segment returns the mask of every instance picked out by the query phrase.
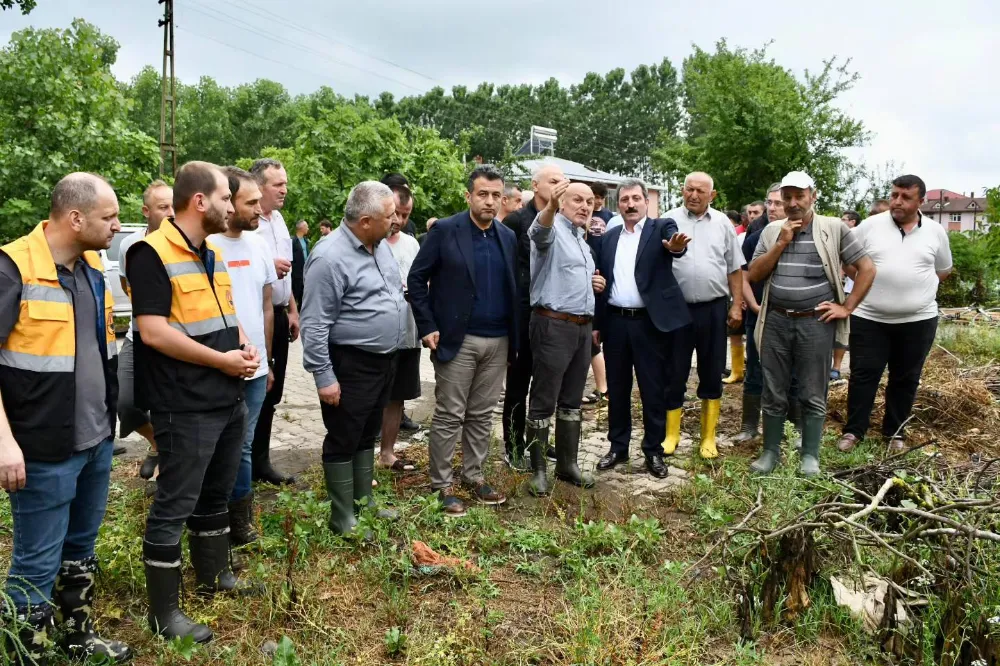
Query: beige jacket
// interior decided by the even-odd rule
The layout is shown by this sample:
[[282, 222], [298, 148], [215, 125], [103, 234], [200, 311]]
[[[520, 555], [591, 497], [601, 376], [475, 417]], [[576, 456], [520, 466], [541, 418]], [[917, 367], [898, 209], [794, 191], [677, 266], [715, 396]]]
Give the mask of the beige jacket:
[[[846, 299], [841, 274], [840, 246], [842, 221], [838, 218], [815, 214], [812, 222], [814, 242], [823, 264], [825, 273], [833, 288], [837, 302], [842, 305]], [[767, 315], [771, 278], [767, 277], [760, 312], [754, 333], [758, 350], [762, 351], [761, 340]], [[761, 233], [760, 243], [764, 245], [764, 252], [769, 251], [775, 244], [785, 220], [783, 219], [768, 224]], [[849, 343], [849, 318], [837, 320], [836, 341], [844, 345]]]

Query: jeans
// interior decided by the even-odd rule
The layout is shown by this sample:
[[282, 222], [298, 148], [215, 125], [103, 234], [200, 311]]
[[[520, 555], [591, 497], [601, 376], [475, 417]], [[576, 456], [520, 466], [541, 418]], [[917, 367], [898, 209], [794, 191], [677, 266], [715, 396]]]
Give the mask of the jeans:
[[235, 484], [232, 491], [231, 500], [236, 501], [245, 498], [252, 491], [252, 447], [256, 426], [266, 394], [267, 380], [267, 374], [255, 379], [250, 380], [245, 383], [245, 400], [247, 408], [247, 418], [246, 433], [244, 437], [240, 462]]
[[592, 343], [591, 322], [583, 325], [551, 318], [533, 313], [530, 323], [530, 342], [534, 359], [528, 419], [537, 421], [551, 418], [556, 411], [557, 406], [564, 409], [580, 409], [590, 363], [590, 354]]
[[898, 324], [886, 324], [852, 315], [850, 340], [851, 358], [851, 372], [848, 394], [848, 421], [843, 431], [862, 439], [869, 429], [871, 412], [881, 378], [887, 366], [889, 375], [885, 391], [885, 413], [881, 433], [886, 437], [903, 434], [902, 428], [911, 413], [925, 360], [934, 342], [938, 321], [937, 316], [925, 320]]
[[432, 489], [437, 490], [450, 487], [453, 481], [452, 461], [456, 442], [460, 431], [463, 451], [463, 480], [468, 484], [482, 483], [484, 479], [482, 469], [489, 451], [493, 411], [497, 403], [508, 358], [508, 337], [489, 338], [466, 335], [456, 356], [448, 362], [439, 362], [433, 354], [436, 382], [435, 393], [436, 405], [431, 428], [429, 448], [429, 469]]
[[770, 416], [786, 416], [791, 398], [791, 388], [794, 377], [797, 381], [799, 402], [805, 415], [825, 418], [832, 352], [836, 329], [836, 322], [822, 323], [815, 316], [792, 318], [772, 309], [767, 315], [761, 341], [761, 361], [764, 378], [764, 388], [762, 396], [762, 412]]
[[226, 513], [241, 460], [243, 442], [246, 435], [247, 408], [242, 399], [233, 406], [201, 412], [151, 412], [151, 419], [159, 453], [159, 471], [156, 492], [146, 523], [145, 541], [156, 546], [171, 546], [179, 544], [184, 525], [192, 516], [212, 516]]
[[13, 552], [5, 592], [17, 607], [42, 604], [51, 599], [53, 585], [62, 562], [83, 560], [92, 557], [99, 528], [105, 514], [112, 461], [113, 438], [108, 438], [96, 446], [73, 455], [67, 460], [56, 463], [25, 461], [26, 484], [23, 489], [9, 494], [13, 523]]

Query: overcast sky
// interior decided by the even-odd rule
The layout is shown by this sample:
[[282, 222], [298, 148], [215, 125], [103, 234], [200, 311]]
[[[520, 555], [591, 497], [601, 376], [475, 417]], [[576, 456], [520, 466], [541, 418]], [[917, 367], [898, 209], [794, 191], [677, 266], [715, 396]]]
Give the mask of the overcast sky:
[[[989, 0], [890, 0], [840, 0], [835, 3], [711, 0], [681, 4], [672, 0], [564, 0], [473, 3], [454, 0], [269, 0], [176, 0], [177, 77], [189, 83], [206, 74], [228, 86], [264, 77], [280, 81], [293, 93], [307, 93], [324, 84], [345, 95], [393, 92], [397, 97], [457, 84], [541, 82], [552, 76], [567, 84], [579, 81], [587, 72], [655, 63], [667, 56], [678, 69], [694, 43], [710, 51], [717, 40], [725, 37], [730, 44], [754, 48], [773, 40], [768, 54], [801, 77], [803, 70], [819, 71], [825, 58], [849, 58], [862, 80], [839, 104], [875, 134], [870, 145], [851, 155], [875, 166], [889, 161], [924, 178], [928, 186], [968, 192], [1000, 184], [1000, 39], [1000, 14]], [[26, 17], [15, 11], [0, 11], [0, 42], [7, 43], [11, 32], [27, 26], [66, 27], [75, 16], [88, 20], [122, 44], [114, 74], [126, 80], [147, 64], [161, 67], [162, 32], [156, 27], [163, 7], [152, 0], [38, 0], [38, 7]]]

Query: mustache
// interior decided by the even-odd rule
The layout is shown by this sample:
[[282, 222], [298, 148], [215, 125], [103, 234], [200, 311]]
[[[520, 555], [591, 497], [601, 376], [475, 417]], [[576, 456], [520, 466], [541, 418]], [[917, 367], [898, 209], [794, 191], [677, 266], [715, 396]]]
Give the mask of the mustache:
[[632, 213], [637, 212], [637, 209], [633, 207], [628, 207], [630, 208], [626, 208], [625, 212], [628, 213]]

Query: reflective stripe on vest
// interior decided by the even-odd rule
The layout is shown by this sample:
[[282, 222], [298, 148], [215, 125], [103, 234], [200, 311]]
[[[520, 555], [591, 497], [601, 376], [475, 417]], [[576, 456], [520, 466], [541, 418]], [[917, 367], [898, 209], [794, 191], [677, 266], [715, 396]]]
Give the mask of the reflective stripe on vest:
[[[72, 300], [59, 282], [57, 270], [44, 234], [47, 220], [40, 223], [31, 233], [3, 247], [2, 251], [13, 260], [21, 275], [22, 287], [19, 316], [8, 338], [0, 347], [0, 365], [27, 371], [51, 373], [72, 373], [75, 368], [76, 341], [75, 320]], [[105, 280], [103, 302], [96, 305], [104, 311], [101, 322], [94, 322], [96, 335], [98, 331], [104, 335], [106, 360], [118, 354], [113, 323], [113, 298]], [[103, 265], [97, 252], [84, 252], [83, 258], [91, 268], [103, 273]]]
[[167, 320], [170, 326], [190, 337], [202, 336], [237, 326], [237, 321], [232, 292], [232, 284], [219, 250], [213, 244], [205, 242], [214, 256], [213, 278], [211, 282], [200, 256], [191, 249], [187, 241], [169, 218], [163, 222], [158, 230], [149, 234], [139, 242], [145, 242], [155, 250], [163, 265], [171, 284], [172, 295], [170, 314]]

